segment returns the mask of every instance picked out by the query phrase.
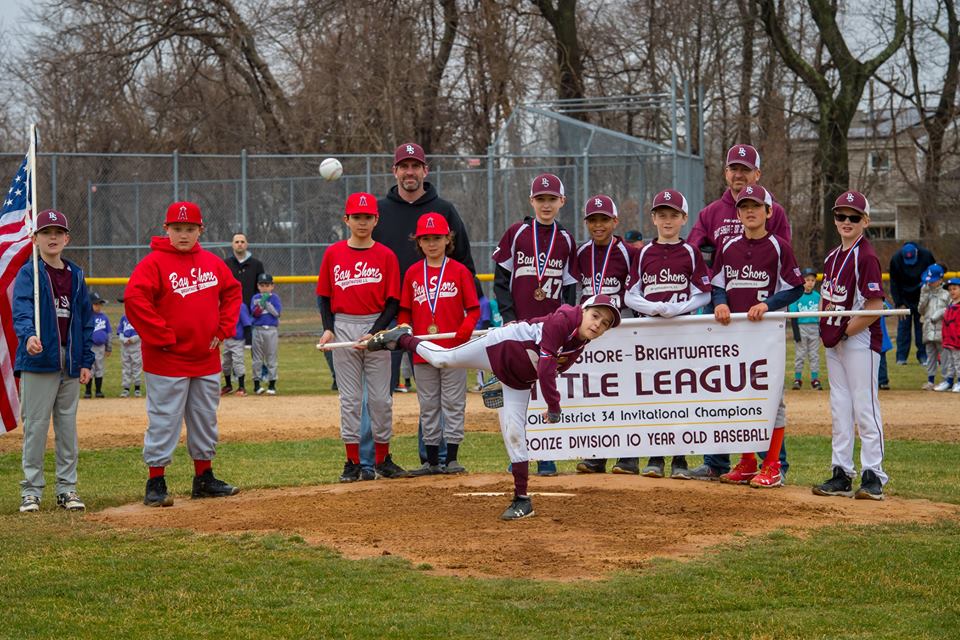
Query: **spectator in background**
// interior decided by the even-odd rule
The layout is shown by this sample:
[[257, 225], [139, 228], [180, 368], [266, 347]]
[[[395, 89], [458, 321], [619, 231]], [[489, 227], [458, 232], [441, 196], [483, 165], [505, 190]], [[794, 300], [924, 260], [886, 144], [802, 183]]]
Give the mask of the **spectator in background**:
[[900, 250], [891, 258], [889, 267], [890, 289], [894, 307], [911, 310], [909, 316], [900, 317], [897, 328], [896, 345], [896, 360], [898, 365], [906, 365], [909, 357], [911, 344], [911, 327], [914, 334], [914, 339], [917, 349], [917, 360], [924, 366], [926, 362], [926, 352], [922, 337], [921, 318], [918, 308], [923, 274], [936, 260], [930, 251], [913, 242], [906, 242]]
[[[258, 293], [257, 284], [258, 277], [265, 272], [264, 265], [258, 259], [254, 258], [248, 249], [248, 242], [245, 233], [238, 232], [234, 234], [232, 241], [232, 255], [224, 260], [235, 277], [241, 284], [242, 298], [243, 303], [249, 307], [250, 302], [254, 295]], [[252, 326], [245, 327], [244, 341], [248, 349], [252, 344]]]
[[642, 234], [639, 230], [627, 230], [624, 235], [624, 242], [637, 250], [641, 249], [644, 245]]

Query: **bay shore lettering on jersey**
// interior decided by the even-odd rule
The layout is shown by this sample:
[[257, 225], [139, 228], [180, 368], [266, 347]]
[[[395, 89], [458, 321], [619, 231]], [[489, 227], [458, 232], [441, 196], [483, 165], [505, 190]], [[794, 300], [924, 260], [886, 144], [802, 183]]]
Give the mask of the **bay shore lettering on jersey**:
[[366, 261], [359, 261], [354, 264], [352, 268], [345, 268], [338, 264], [333, 266], [333, 278], [335, 286], [340, 287], [340, 289], [345, 290], [349, 287], [372, 283], [378, 283], [382, 281], [383, 277], [382, 273], [379, 267], [370, 267]]
[[172, 288], [173, 292], [180, 295], [184, 298], [189, 295], [208, 288], [217, 286], [219, 283], [217, 276], [213, 271], [205, 271], [201, 268], [195, 267], [190, 269], [189, 274], [181, 276], [178, 272], [172, 272], [168, 275], [168, 279]]
[[[437, 281], [440, 275], [436, 275], [430, 278], [430, 287], [429, 291], [431, 299], [434, 297], [441, 298], [456, 298], [460, 294], [457, 282], [445, 280], [441, 283], [439, 292], [437, 292]], [[419, 304], [424, 304], [428, 302], [427, 292], [422, 282], [414, 281], [410, 284], [413, 292], [413, 302]]]

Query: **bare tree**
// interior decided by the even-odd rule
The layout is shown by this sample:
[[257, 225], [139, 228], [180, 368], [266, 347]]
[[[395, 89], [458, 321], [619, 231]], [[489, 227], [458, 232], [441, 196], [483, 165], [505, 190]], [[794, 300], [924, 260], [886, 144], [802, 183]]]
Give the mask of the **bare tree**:
[[[584, 97], [582, 53], [578, 37], [577, 14], [577, 0], [540, 0], [531, 0], [552, 28], [555, 40], [555, 51], [559, 73], [557, 86], [559, 99], [580, 99]], [[585, 120], [588, 114], [580, 112], [572, 115]]]
[[[837, 23], [837, 4], [831, 0], [808, 0], [811, 15], [817, 26], [823, 45], [830, 54], [830, 73], [818, 68], [803, 58], [788, 36], [783, 20], [777, 13], [774, 0], [758, 0], [766, 30], [784, 63], [801, 78], [818, 100], [818, 150], [819, 166], [822, 183], [821, 211], [829, 211], [835, 199], [849, 187], [847, 136], [867, 82], [877, 70], [902, 44], [906, 31], [906, 16], [902, 0], [895, 0], [894, 34], [884, 48], [871, 58], [861, 62], [850, 50]], [[824, 217], [823, 224], [825, 248], [838, 242], [835, 226], [829, 218]]]

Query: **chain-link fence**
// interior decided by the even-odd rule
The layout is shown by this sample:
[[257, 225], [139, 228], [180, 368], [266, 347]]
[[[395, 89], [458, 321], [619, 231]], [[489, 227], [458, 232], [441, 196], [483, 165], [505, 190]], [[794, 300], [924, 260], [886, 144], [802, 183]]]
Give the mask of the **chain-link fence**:
[[[160, 233], [167, 204], [180, 198], [200, 204], [206, 224], [202, 245], [224, 257], [229, 256], [232, 235], [239, 230], [247, 234], [253, 252], [273, 275], [316, 275], [325, 248], [346, 236], [341, 216], [348, 193], [363, 190], [382, 196], [395, 184], [391, 154], [337, 155], [345, 170], [339, 181], [327, 182], [316, 171], [324, 155], [238, 155], [41, 153], [38, 162], [38, 207], [54, 207], [69, 216], [72, 240], [66, 256], [82, 265], [90, 277], [125, 277], [148, 251], [151, 237]], [[580, 213], [585, 198], [600, 192], [613, 196], [621, 211], [619, 233], [638, 227], [648, 238], [652, 231], [646, 211], [652, 197], [660, 188], [679, 187], [689, 198], [692, 219], [703, 203], [703, 159], [539, 109], [531, 109], [512, 119], [486, 155], [461, 156], [431, 155], [428, 179], [437, 189], [441, 197], [454, 203], [466, 223], [478, 271], [492, 272], [490, 254], [507, 226], [532, 212], [528, 200], [530, 180], [547, 170], [562, 177], [569, 197], [559, 219], [580, 241], [586, 236]], [[313, 286], [289, 287], [281, 291], [288, 306], [314, 305]], [[13, 176], [23, 156], [10, 154], [0, 156], [0, 175]]]

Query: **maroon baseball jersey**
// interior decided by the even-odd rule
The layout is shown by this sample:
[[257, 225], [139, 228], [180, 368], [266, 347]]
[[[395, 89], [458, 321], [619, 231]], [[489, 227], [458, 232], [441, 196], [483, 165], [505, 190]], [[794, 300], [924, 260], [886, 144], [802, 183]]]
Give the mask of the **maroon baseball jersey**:
[[[844, 251], [841, 245], [828, 254], [824, 263], [824, 274], [821, 296], [825, 310], [863, 310], [866, 299], [877, 298], [884, 298], [880, 261], [866, 237], [862, 236], [849, 250]], [[849, 322], [850, 317], [826, 317], [820, 319], [820, 336], [826, 348], [834, 347], [840, 340]], [[879, 318], [869, 326], [866, 330], [849, 339], [863, 339], [868, 336], [871, 350], [881, 353], [882, 331]]]
[[[406, 272], [401, 290], [399, 323], [406, 321], [408, 315], [414, 334], [428, 334], [430, 325], [435, 325], [439, 333], [455, 332], [459, 330], [468, 311], [479, 307], [473, 274], [460, 262], [447, 257], [441, 276], [441, 268], [428, 266], [426, 271], [429, 290], [424, 286], [424, 260], [415, 263]], [[455, 338], [431, 341], [442, 347], [451, 348], [462, 344]], [[421, 364], [427, 362], [414, 352], [414, 363]], [[430, 309], [430, 300], [435, 300], [434, 311]]]
[[714, 261], [712, 285], [726, 290], [729, 309], [733, 312], [746, 312], [753, 306], [781, 291], [803, 285], [803, 279], [789, 243], [768, 233], [763, 239], [751, 239], [741, 236], [729, 240], [719, 248]]
[[556, 377], [572, 366], [579, 358], [588, 341], [579, 338], [579, 328], [582, 318], [582, 309], [578, 306], [563, 305], [556, 311], [546, 316], [509, 324], [492, 330], [486, 351], [490, 361], [492, 371], [503, 384], [515, 389], [530, 389], [539, 381], [542, 394], [549, 412], [560, 412], [560, 396], [557, 390]]
[[709, 293], [711, 289], [710, 275], [699, 251], [683, 240], [676, 243], [664, 243], [654, 240], [640, 249], [637, 259], [638, 282], [631, 288], [631, 292], [642, 296], [646, 301], [654, 303], [659, 302], [680, 303], [685, 302], [698, 293]]
[[624, 294], [636, 281], [636, 257], [638, 250], [614, 236], [606, 247], [597, 247], [591, 239], [578, 248], [575, 256], [570, 265], [570, 272], [573, 278], [577, 280], [582, 287], [580, 303], [593, 295], [602, 294], [609, 295], [620, 308], [624, 309]]
[[395, 254], [383, 244], [376, 242], [372, 247], [361, 249], [350, 247], [347, 241], [343, 240], [331, 245], [325, 252], [321, 263], [316, 291], [316, 295], [329, 297], [332, 314], [343, 313], [353, 315], [370, 315], [382, 312], [388, 298], [400, 299], [400, 280], [398, 260]]
[[[569, 264], [574, 254], [575, 244], [570, 234], [555, 222], [551, 225], [544, 225], [534, 220], [525, 220], [511, 226], [506, 232], [492, 255], [495, 262], [511, 273], [510, 289], [516, 318], [520, 320], [542, 316], [553, 312], [561, 306], [562, 287], [577, 282], [569, 273]], [[534, 246], [534, 233], [536, 233], [537, 247], [541, 268], [545, 264], [542, 279], [538, 278], [538, 263]], [[543, 291], [544, 300], [537, 300], [537, 288]], [[555, 239], [551, 251], [551, 238]]]
[[[687, 239], [688, 243], [698, 248], [706, 244], [718, 249], [729, 240], [743, 234], [743, 227], [738, 217], [734, 198], [730, 189], [727, 188], [721, 198], [707, 205], [700, 213]], [[771, 208], [771, 216], [766, 222], [765, 229], [771, 234], [784, 239], [788, 245], [791, 239], [791, 230], [784, 208], [775, 201]]]

